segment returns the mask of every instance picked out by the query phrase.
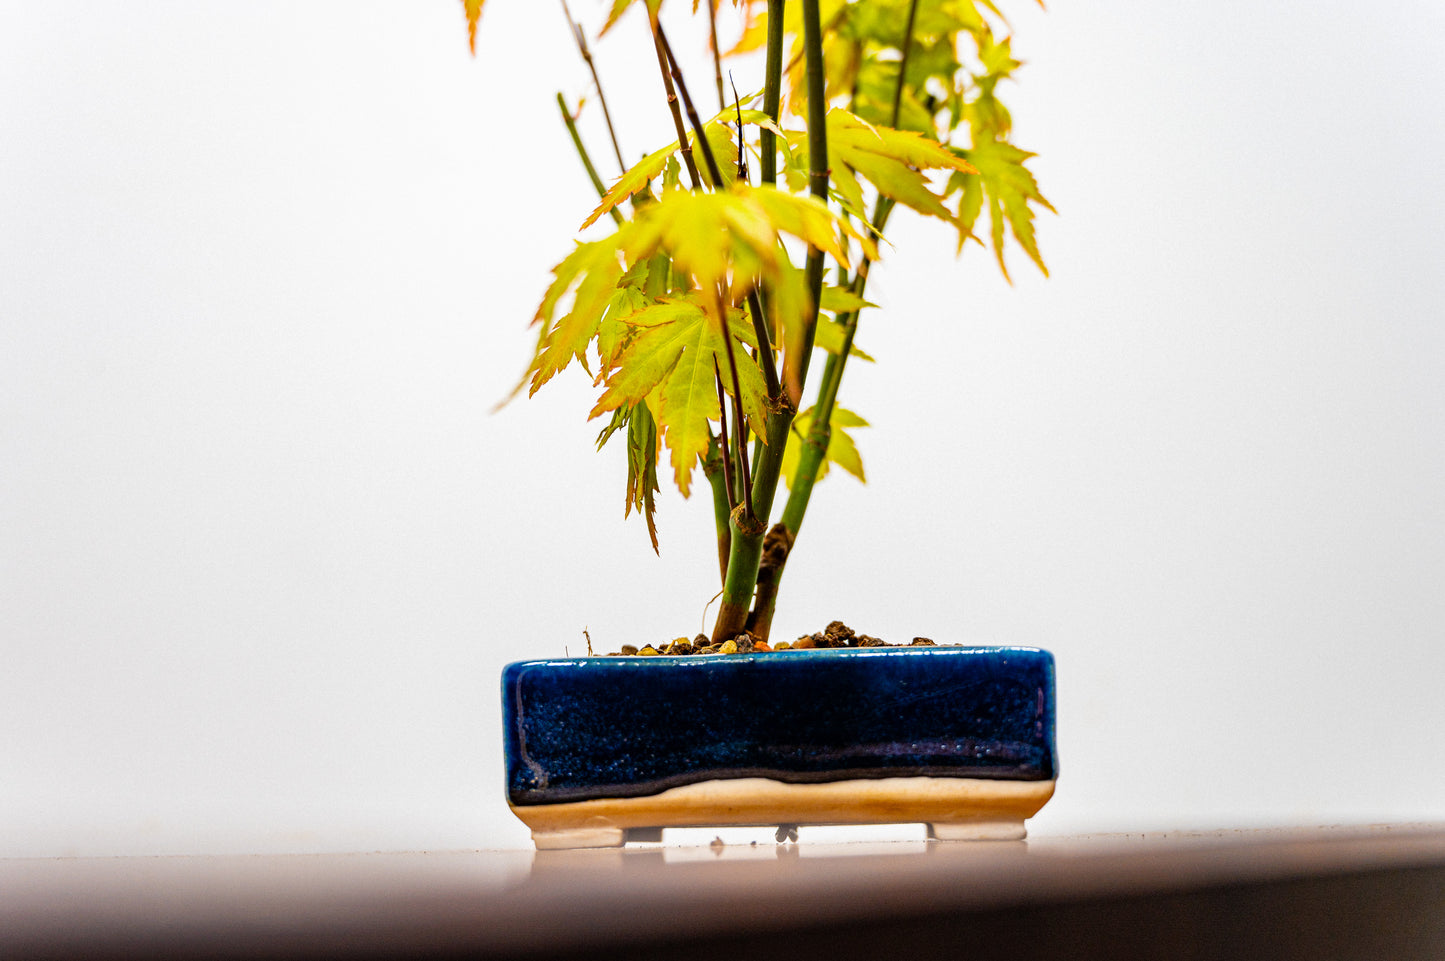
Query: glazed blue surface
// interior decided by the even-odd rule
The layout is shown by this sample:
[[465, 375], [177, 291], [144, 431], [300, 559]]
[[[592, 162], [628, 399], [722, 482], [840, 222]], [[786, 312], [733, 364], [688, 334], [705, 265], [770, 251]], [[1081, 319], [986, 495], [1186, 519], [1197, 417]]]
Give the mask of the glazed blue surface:
[[1054, 661], [1050, 653], [1033, 648], [901, 647], [821, 650], [684, 657], [598, 657], [516, 662], [502, 671], [507, 793], [514, 806], [651, 795], [679, 785], [720, 778], [763, 777], [794, 783], [922, 775], [1045, 781], [1055, 777]]

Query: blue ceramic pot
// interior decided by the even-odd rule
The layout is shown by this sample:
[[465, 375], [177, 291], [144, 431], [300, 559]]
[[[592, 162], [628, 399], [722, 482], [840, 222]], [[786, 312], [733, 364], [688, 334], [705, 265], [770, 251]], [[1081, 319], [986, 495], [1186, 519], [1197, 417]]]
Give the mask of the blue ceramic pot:
[[512, 663], [503, 670], [503, 696], [507, 796], [513, 811], [531, 827], [539, 848], [622, 844], [628, 833], [682, 825], [927, 822], [936, 837], [1022, 837], [1024, 820], [1051, 796], [1056, 773], [1053, 657], [1044, 650], [1007, 647], [883, 647], [680, 657], [592, 657]]

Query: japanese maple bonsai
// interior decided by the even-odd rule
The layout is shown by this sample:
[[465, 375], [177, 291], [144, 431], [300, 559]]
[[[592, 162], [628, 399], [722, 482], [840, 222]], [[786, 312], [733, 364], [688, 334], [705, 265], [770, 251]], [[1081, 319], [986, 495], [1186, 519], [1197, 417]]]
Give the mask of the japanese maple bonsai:
[[[908, 647], [874, 652], [852, 635], [846, 651], [767, 653], [780, 582], [818, 480], [830, 464], [863, 475], [847, 429], [864, 423], [837, 402], [863, 311], [867, 280], [898, 204], [954, 226], [960, 252], [988, 207], [988, 241], [1003, 269], [1006, 232], [1043, 269], [1033, 232], [1033, 206], [1046, 207], [995, 91], [1017, 67], [992, 0], [828, 0], [744, 0], [745, 28], [737, 52], [766, 48], [761, 94], [742, 97], [724, 86], [713, 1], [709, 2], [712, 80], [721, 109], [705, 121], [659, 18], [660, 0], [644, 0], [648, 46], [661, 78], [657, 109], [668, 109], [677, 137], [604, 185], [560, 93], [561, 114], [601, 200], [581, 228], [614, 221], [604, 237], [579, 241], [557, 266], [536, 314], [537, 348], [517, 391], [534, 392], [575, 361], [592, 375], [599, 394], [589, 416], [607, 419], [598, 446], [616, 437], [627, 445], [626, 509], [641, 514], [657, 547], [653, 504], [662, 460], [685, 497], [700, 465], [714, 506], [722, 601], [711, 635], [637, 653], [738, 653], [737, 657], [583, 658], [512, 663], [502, 676], [507, 798], [539, 848], [618, 845], [676, 825], [779, 824], [780, 841], [799, 823], [925, 822], [937, 838], [1020, 838], [1026, 821], [1053, 795], [1055, 777], [1053, 656], [1031, 648]], [[578, 51], [593, 66], [585, 34], [567, 13]], [[636, 0], [614, 0], [604, 33]], [[481, 0], [464, 0], [474, 37]], [[775, 495], [782, 480], [789, 493], [775, 516]], [[852, 634], [830, 624], [826, 642]]]
[[[534, 319], [538, 332], [535, 354], [519, 387], [533, 393], [577, 360], [600, 390], [589, 417], [607, 419], [598, 446], [615, 439], [627, 446], [626, 506], [642, 515], [657, 550], [654, 498], [662, 459], [683, 496], [690, 496], [699, 465], [711, 491], [722, 593], [710, 643], [767, 650], [780, 583], [817, 483], [831, 463], [862, 478], [860, 455], [846, 431], [866, 423], [838, 402], [849, 359], [868, 359], [854, 344], [871, 267], [879, 258], [889, 218], [899, 204], [955, 227], [959, 253], [969, 241], [990, 246], [1004, 272], [1005, 233], [1044, 271], [1033, 229], [1034, 206], [1049, 207], [1025, 163], [1033, 155], [1012, 144], [1010, 114], [996, 94], [1017, 68], [998, 8], [984, 0], [743, 0], [745, 29], [733, 53], [766, 49], [760, 94], [741, 97], [724, 85], [714, 0], [706, 6], [713, 39], [711, 57], [686, 72], [658, 17], [661, 0], [614, 0], [601, 32], [608, 32], [633, 4], [645, 8], [644, 56], [656, 59], [660, 82], [653, 110], [669, 110], [677, 139], [645, 156], [608, 187], [599, 176], [561, 93], [558, 106], [601, 202], [580, 223], [584, 230], [610, 217], [615, 228], [602, 238], [579, 240], [557, 266]], [[696, 77], [709, 73], [721, 111], [702, 117]], [[586, 35], [567, 12], [574, 42], [597, 77]], [[596, 89], [620, 165], [622, 157], [600, 80]], [[482, 0], [464, 0], [473, 46]], [[780, 512], [775, 511], [779, 481], [789, 488]], [[987, 239], [974, 233], [988, 208]]]

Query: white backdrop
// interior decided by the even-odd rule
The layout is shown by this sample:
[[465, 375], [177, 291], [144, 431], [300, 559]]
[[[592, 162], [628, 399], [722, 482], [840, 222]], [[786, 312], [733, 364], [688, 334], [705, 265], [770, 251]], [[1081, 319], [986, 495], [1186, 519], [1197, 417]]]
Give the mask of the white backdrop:
[[[497, 679], [504, 661], [603, 647], [697, 632], [716, 582], [706, 503], [663, 498], [661, 560], [636, 522], [623, 523], [621, 449], [593, 453], [586, 378], [571, 371], [533, 401], [490, 413], [523, 368], [535, 300], [594, 199], [555, 112], [556, 90], [575, 100], [588, 86], [555, 5], [491, 0], [472, 61], [458, 2], [2, 3], [0, 30], [0, 855], [520, 847], [527, 837], [502, 804]], [[1007, 97], [1056, 216], [1039, 223], [1052, 280], [1015, 255], [1012, 289], [977, 249], [955, 263], [935, 226], [900, 223], [858, 339], [880, 362], [852, 370], [846, 401], [874, 424], [859, 433], [870, 481], [826, 480], [790, 568], [779, 633], [810, 632], [835, 617], [881, 637], [1047, 646], [1058, 658], [1062, 780], [1035, 833], [1445, 818], [1445, 510], [1444, 271], [1444, 7], [1426, 0], [1388, 0], [1365, 17], [1343, 1], [1203, 4], [1060, 0], [1049, 12], [1011, 4], [1024, 71]], [[595, 49], [617, 112], [649, 114], [622, 134], [632, 156], [672, 139], [647, 59], [630, 52], [643, 24], [631, 18]], [[594, 105], [583, 127], [609, 176]]]

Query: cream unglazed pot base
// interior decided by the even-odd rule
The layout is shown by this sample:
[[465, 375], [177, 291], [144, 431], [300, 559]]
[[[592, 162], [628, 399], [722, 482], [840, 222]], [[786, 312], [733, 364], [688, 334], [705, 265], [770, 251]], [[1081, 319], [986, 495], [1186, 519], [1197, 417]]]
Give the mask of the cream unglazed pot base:
[[1037, 812], [1052, 796], [1056, 782], [944, 777], [906, 777], [849, 780], [815, 784], [792, 784], [764, 778], [712, 780], [674, 788], [649, 796], [535, 805], [512, 805], [513, 812], [530, 828], [537, 850], [623, 846], [629, 831], [670, 827], [698, 827], [778, 824], [782, 822], [798, 825], [928, 823], [930, 837], [942, 840], [1018, 840], [1026, 836], [1024, 820]]

